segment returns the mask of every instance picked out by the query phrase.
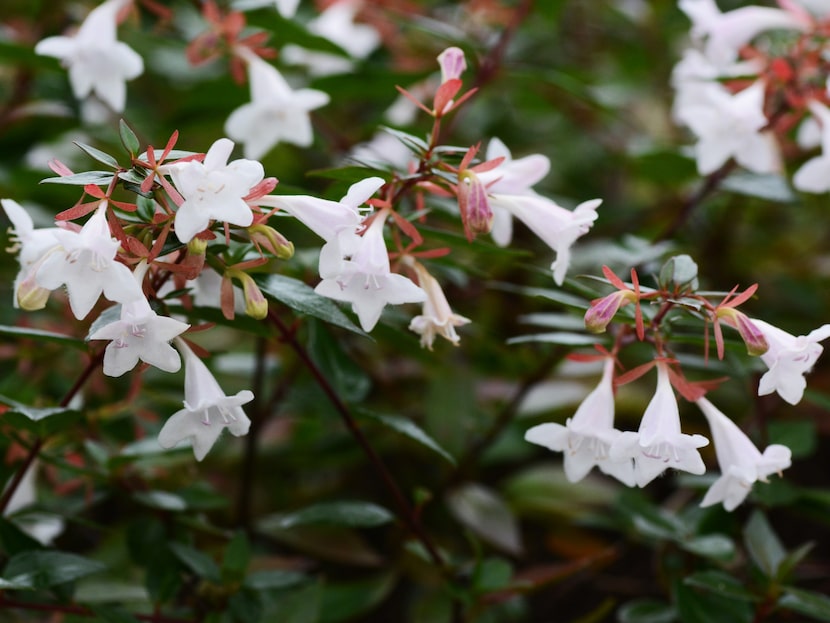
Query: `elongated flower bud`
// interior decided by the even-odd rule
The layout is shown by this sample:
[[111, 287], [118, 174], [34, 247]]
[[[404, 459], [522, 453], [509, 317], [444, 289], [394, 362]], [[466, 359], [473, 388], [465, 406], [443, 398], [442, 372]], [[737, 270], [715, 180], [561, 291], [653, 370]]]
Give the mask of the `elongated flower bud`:
[[247, 229], [253, 242], [264, 248], [276, 257], [283, 259], [290, 259], [294, 253], [294, 245], [275, 229], [269, 226], [261, 224], [257, 224]]
[[760, 356], [767, 352], [769, 345], [763, 333], [753, 321], [743, 313], [731, 307], [723, 307], [716, 310], [716, 314], [718, 318], [723, 320], [738, 331], [746, 346], [749, 356]]
[[466, 236], [470, 242], [478, 233], [487, 233], [492, 229], [493, 221], [493, 215], [489, 202], [485, 185], [475, 173], [466, 169], [459, 174], [458, 194], [458, 201]]
[[464, 53], [459, 47], [449, 47], [442, 52], [437, 58], [441, 69], [441, 80], [442, 84], [449, 80], [458, 79], [467, 67]]
[[268, 301], [264, 296], [256, 283], [250, 275], [240, 270], [231, 269], [226, 274], [240, 281], [243, 289], [243, 295], [245, 303], [245, 310], [247, 315], [253, 318], [262, 319], [266, 317], [268, 312]]
[[588, 330], [593, 333], [601, 333], [605, 332], [608, 325], [613, 319], [619, 309], [627, 303], [632, 302], [636, 300], [636, 294], [630, 290], [618, 290], [594, 301], [586, 312], [584, 319], [585, 325]]

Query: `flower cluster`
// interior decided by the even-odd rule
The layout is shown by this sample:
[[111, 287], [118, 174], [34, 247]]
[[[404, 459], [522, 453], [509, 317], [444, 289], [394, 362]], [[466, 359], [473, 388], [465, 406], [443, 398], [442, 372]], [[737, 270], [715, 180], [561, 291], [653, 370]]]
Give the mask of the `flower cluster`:
[[[598, 346], [600, 355], [578, 357], [582, 360], [603, 359], [603, 375], [598, 387], [587, 396], [567, 424], [545, 423], [527, 430], [526, 440], [565, 454], [565, 473], [571, 482], [583, 479], [594, 466], [627, 485], [643, 487], [669, 468], [700, 475], [706, 471], [699, 450], [710, 442], [703, 435], [682, 433], [677, 394], [696, 404], [708, 421], [721, 473], [702, 501], [703, 507], [719, 503], [731, 511], [749, 494], [753, 483], [790, 466], [791, 451], [776, 443], [760, 452], [745, 433], [704, 396], [713, 384], [688, 380], [670, 344], [669, 327], [681, 313], [704, 322], [704, 344], [708, 353], [709, 331], [713, 326], [718, 356], [723, 359], [725, 343], [721, 323], [736, 329], [750, 356], [758, 356], [768, 368], [759, 383], [758, 395], [776, 392], [791, 405], [800, 402], [806, 385], [805, 377], [824, 349], [818, 342], [830, 337], [830, 325], [825, 325], [807, 335], [797, 337], [767, 323], [747, 316], [737, 308], [750, 299], [757, 289], [755, 285], [736, 295], [736, 288], [717, 303], [697, 291], [696, 264], [687, 256], [677, 256], [665, 264], [656, 289], [641, 287], [636, 272], [632, 270], [632, 284], [626, 284], [606, 266], [603, 271], [615, 291], [593, 301], [585, 315], [586, 328], [600, 334], [613, 327], [613, 346], [610, 351]], [[616, 387], [633, 381], [654, 368], [657, 373], [657, 389], [645, 410], [637, 431], [620, 431], [614, 427]], [[619, 355], [626, 345], [642, 340], [653, 345], [654, 359], [618, 375]], [[635, 305], [634, 317], [623, 317], [620, 309], [629, 304]]]
[[804, 151], [820, 147], [823, 153], [804, 162], [793, 175], [793, 184], [798, 190], [821, 194], [830, 190], [830, 90], [830, 66], [825, 51], [830, 31], [830, 10], [815, 2], [780, 2], [781, 8], [749, 6], [722, 13], [713, 0], [681, 0], [679, 6], [692, 21], [691, 37], [696, 46], [687, 49], [674, 71], [673, 81], [676, 92], [674, 117], [696, 136], [695, 154], [699, 173], [708, 176], [731, 160], [755, 173], [773, 173], [782, 171], [782, 146], [795, 140]]

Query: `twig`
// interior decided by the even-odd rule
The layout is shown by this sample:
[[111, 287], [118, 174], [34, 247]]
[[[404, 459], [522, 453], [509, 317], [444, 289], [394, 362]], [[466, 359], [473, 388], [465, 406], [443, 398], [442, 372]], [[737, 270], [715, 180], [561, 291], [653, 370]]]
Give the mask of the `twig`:
[[[44, 442], [44, 438], [38, 437], [30, 449], [22, 464], [15, 473], [5, 490], [0, 501], [0, 516], [4, 513], [11, 499], [15, 493], [28, 469], [37, 457], [43, 446]], [[89, 378], [94, 370], [103, 362], [104, 350], [102, 350], [93, 357], [74, 384], [66, 394], [59, 404], [60, 407], [67, 407], [78, 392]]]
[[367, 439], [348, 407], [338, 394], [324, 374], [310, 356], [308, 352], [298, 341], [294, 333], [273, 311], [269, 311], [268, 318], [278, 331], [282, 340], [291, 347], [312, 375], [336, 411], [371, 463], [398, 507], [399, 515], [411, 532], [421, 543], [435, 565], [445, 569], [446, 562], [420, 523], [419, 518], [382, 460]]
[[533, 387], [543, 380], [549, 375], [553, 368], [557, 366], [567, 354], [568, 350], [560, 346], [551, 351], [538, 367], [521, 384], [512, 397], [503, 407], [484, 434], [473, 442], [459, 460], [450, 480], [451, 483], [456, 483], [465, 478], [468, 471], [486, 449], [501, 435], [504, 430], [514, 419], [522, 402]]
[[[86, 617], [97, 617], [96, 613], [92, 609], [79, 605], [71, 605], [49, 604], [22, 601], [10, 599], [3, 595], [0, 595], [0, 608], [11, 608], [35, 611], [46, 612], [60, 613]], [[132, 614], [133, 618], [151, 623], [194, 623], [194, 620], [174, 617], [169, 617], [155, 613], [153, 614]]]

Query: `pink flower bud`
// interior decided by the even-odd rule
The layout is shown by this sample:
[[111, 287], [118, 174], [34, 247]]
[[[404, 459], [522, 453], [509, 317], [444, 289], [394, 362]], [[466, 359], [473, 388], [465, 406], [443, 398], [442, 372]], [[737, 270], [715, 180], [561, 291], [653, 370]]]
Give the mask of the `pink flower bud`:
[[618, 290], [594, 301], [585, 314], [584, 320], [587, 330], [593, 333], [601, 333], [605, 332], [608, 325], [613, 319], [617, 312], [623, 305], [636, 299], [635, 293], [630, 290]]
[[238, 279], [242, 285], [245, 304], [245, 310], [247, 315], [253, 318], [262, 319], [266, 317], [268, 312], [268, 302], [251, 276], [243, 271], [233, 270], [228, 272], [230, 272], [234, 278]]
[[466, 235], [471, 242], [477, 233], [487, 233], [491, 230], [493, 222], [493, 215], [489, 202], [485, 185], [475, 173], [470, 170], [465, 170], [459, 174], [459, 181], [457, 193], [460, 212]]
[[441, 80], [442, 84], [454, 79], [459, 79], [464, 70], [467, 68], [464, 53], [459, 47], [449, 47], [442, 52], [437, 58], [441, 69]]
[[731, 307], [723, 307], [716, 310], [717, 317], [723, 320], [738, 331], [746, 346], [749, 356], [760, 356], [767, 352], [769, 345], [763, 333], [755, 323], [743, 313]]

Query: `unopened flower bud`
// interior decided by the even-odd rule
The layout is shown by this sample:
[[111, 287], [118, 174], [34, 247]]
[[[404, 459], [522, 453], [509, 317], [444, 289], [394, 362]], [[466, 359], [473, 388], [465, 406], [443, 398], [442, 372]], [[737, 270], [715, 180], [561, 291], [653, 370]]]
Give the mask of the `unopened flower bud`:
[[259, 246], [264, 248], [271, 254], [280, 259], [290, 259], [294, 253], [294, 245], [275, 229], [267, 225], [259, 224], [247, 228], [252, 242]]
[[245, 303], [245, 310], [247, 315], [256, 319], [262, 319], [266, 317], [268, 312], [268, 302], [252, 277], [248, 274], [240, 270], [230, 270], [229, 274], [240, 281], [243, 289], [243, 295]]
[[716, 314], [718, 318], [723, 320], [738, 331], [746, 346], [749, 356], [760, 356], [767, 352], [769, 345], [763, 333], [753, 321], [743, 313], [731, 307], [723, 307], [716, 310]]
[[208, 241], [197, 237], [193, 237], [187, 244], [188, 254], [199, 255], [204, 255], [206, 252]]
[[491, 232], [493, 221], [493, 214], [490, 207], [485, 186], [477, 175], [468, 169], [460, 173], [457, 195], [461, 216], [467, 238], [470, 242], [477, 234]]
[[619, 309], [627, 303], [636, 300], [636, 293], [630, 290], [618, 290], [594, 301], [587, 311], [584, 317], [585, 326], [587, 330], [593, 333], [601, 333], [605, 332], [608, 325], [613, 319]]
[[442, 84], [447, 82], [448, 80], [459, 79], [464, 70], [467, 68], [464, 53], [459, 47], [449, 47], [442, 52], [437, 58], [441, 71], [441, 80]]

